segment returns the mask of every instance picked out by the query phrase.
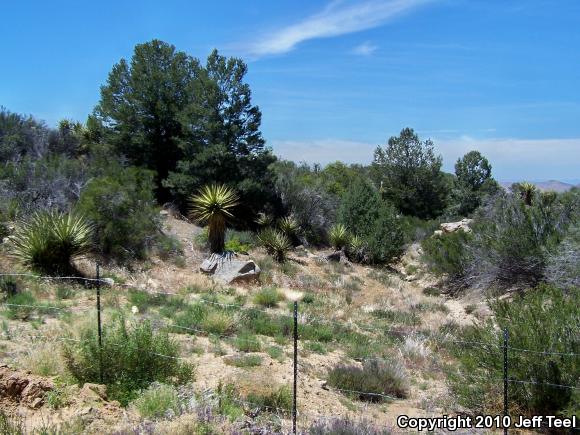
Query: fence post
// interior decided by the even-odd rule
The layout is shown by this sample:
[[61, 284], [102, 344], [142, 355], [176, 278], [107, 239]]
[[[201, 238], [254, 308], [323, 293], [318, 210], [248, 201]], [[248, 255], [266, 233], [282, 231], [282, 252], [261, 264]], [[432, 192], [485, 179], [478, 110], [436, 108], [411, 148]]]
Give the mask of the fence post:
[[102, 336], [101, 315], [100, 292], [100, 265], [97, 261], [96, 268], [96, 283], [97, 309], [98, 331], [99, 357], [99, 368], [100, 382], [103, 383], [103, 369], [102, 346]]
[[297, 433], [296, 419], [297, 417], [297, 378], [298, 370], [297, 366], [298, 360], [298, 349], [297, 345], [298, 339], [298, 302], [294, 300], [294, 331], [293, 335], [294, 341], [293, 372], [293, 395], [292, 414], [293, 434]]
[[[503, 355], [504, 363], [503, 367], [504, 371], [504, 417], [509, 416], [508, 405], [508, 332], [507, 328], [504, 328], [503, 335], [504, 340], [503, 341]], [[508, 428], [504, 424], [504, 434], [508, 434]]]

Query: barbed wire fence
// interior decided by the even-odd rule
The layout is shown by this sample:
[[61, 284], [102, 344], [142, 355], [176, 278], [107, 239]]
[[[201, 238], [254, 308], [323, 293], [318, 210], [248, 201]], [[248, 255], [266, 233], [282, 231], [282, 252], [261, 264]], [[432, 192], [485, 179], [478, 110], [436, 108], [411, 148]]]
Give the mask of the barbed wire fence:
[[[280, 419], [291, 418], [293, 434], [298, 433], [297, 421], [298, 417], [310, 417], [314, 419], [332, 421], [337, 418], [315, 413], [298, 411], [299, 344], [300, 332], [300, 324], [308, 324], [308, 322], [352, 328], [358, 330], [375, 333], [390, 334], [398, 338], [421, 336], [417, 331], [408, 332], [400, 328], [385, 328], [334, 320], [300, 313], [298, 301], [294, 301], [292, 307], [292, 315], [276, 313], [256, 307], [248, 307], [240, 304], [224, 303], [202, 298], [196, 298], [195, 303], [217, 306], [225, 309], [250, 310], [285, 318], [292, 322], [293, 363], [292, 382], [292, 405], [290, 409], [268, 406], [235, 397], [230, 400], [249, 408], [262, 409], [275, 413]], [[537, 385], [547, 387], [571, 390], [580, 390], [579, 386], [547, 382], [539, 382], [532, 379], [517, 379], [509, 377], [509, 353], [528, 353], [539, 356], [580, 357], [580, 353], [516, 347], [510, 345], [508, 329], [504, 328], [502, 332], [503, 342], [494, 345], [487, 342], [462, 340], [447, 336], [438, 339], [440, 343], [449, 343], [462, 346], [480, 346], [503, 353], [503, 377], [493, 378], [486, 377], [481, 379], [503, 382], [503, 416], [509, 418], [509, 384]], [[173, 292], [137, 289], [134, 285], [117, 283], [112, 283], [110, 279], [101, 277], [101, 266], [97, 263], [95, 278], [87, 278], [75, 276], [45, 276], [28, 273], [0, 273], [0, 278], [10, 277], [54, 281], [71, 281], [95, 288], [96, 304], [94, 308], [75, 308], [76, 313], [97, 311], [97, 336], [99, 351], [99, 372], [100, 382], [103, 383], [103, 334], [101, 296], [101, 285], [131, 289], [157, 295], [172, 297], [180, 297], [184, 295]], [[155, 320], [151, 324], [157, 329], [162, 328], [169, 330], [178, 329], [218, 339], [232, 339], [232, 334], [217, 334], [203, 329]], [[329, 390], [361, 397], [374, 397], [386, 400], [397, 400], [398, 398], [389, 394], [338, 388], [325, 386]], [[62, 312], [67, 312], [72, 308], [53, 305], [24, 304], [1, 302], [0, 306]], [[27, 336], [32, 339], [43, 339], [47, 341], [58, 341], [80, 343], [90, 341], [76, 338], [60, 336], [50, 336], [38, 334]], [[152, 352], [151, 354], [164, 358], [187, 361], [191, 361], [190, 358]], [[363, 361], [388, 361], [383, 357], [364, 357], [356, 360]], [[257, 344], [258, 340], [245, 337], [236, 337], [236, 340]], [[429, 339], [433, 336], [423, 334], [423, 338]], [[507, 433], [506, 426], [503, 433]]]

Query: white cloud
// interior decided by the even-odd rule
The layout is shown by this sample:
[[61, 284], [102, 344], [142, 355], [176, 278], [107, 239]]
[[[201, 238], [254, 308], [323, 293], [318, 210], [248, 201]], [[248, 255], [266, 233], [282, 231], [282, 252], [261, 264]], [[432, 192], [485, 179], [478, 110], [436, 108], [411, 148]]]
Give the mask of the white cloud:
[[290, 51], [303, 41], [320, 38], [327, 38], [360, 31], [376, 27], [398, 15], [433, 0], [374, 0], [345, 5], [343, 1], [331, 3], [321, 12], [306, 18], [302, 21], [283, 28], [256, 41], [249, 46], [248, 50], [251, 55], [260, 56], [285, 53]]
[[352, 53], [355, 54], [365, 56], [369, 56], [375, 52], [377, 49], [379, 47], [375, 45], [368, 42], [364, 42], [353, 49]]
[[[468, 136], [461, 137], [446, 139], [433, 138], [436, 149], [443, 157], [445, 170], [452, 172], [456, 160], [471, 150], [479, 150], [492, 164], [494, 177], [499, 180], [519, 180], [523, 179], [540, 180], [557, 179], [564, 180], [579, 179], [578, 163], [580, 159], [580, 138], [559, 139], [555, 138], [543, 139], [496, 138], [478, 139]], [[384, 140], [375, 143], [352, 141], [337, 139], [319, 139], [301, 141], [287, 140], [273, 141], [274, 152], [285, 159], [325, 164], [338, 160], [348, 163], [356, 163], [369, 164], [372, 160], [373, 152], [379, 144], [384, 145]]]

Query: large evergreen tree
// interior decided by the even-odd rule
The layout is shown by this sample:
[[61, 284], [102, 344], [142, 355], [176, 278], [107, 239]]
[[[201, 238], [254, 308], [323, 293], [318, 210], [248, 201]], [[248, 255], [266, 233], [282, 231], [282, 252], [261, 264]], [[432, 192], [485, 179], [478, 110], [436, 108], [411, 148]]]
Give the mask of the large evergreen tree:
[[402, 213], [423, 218], [431, 218], [440, 214], [444, 210], [449, 189], [448, 183], [441, 169], [443, 159], [435, 154], [432, 140], [421, 141], [416, 133], [410, 128], [404, 128], [399, 135], [390, 138], [385, 148], [378, 147], [375, 152], [372, 168], [373, 178], [380, 187], [384, 197], [394, 204]]
[[259, 129], [261, 122], [261, 113], [258, 106], [252, 105], [250, 86], [243, 81], [247, 71], [247, 65], [240, 59], [223, 57], [215, 49], [208, 57], [205, 67], [201, 68], [195, 87], [194, 104], [190, 105], [186, 117], [190, 122], [191, 140], [181, 143], [182, 157], [163, 185], [171, 189], [175, 199], [182, 205], [193, 191], [208, 183], [216, 183], [232, 185], [238, 191], [242, 199], [238, 214], [242, 220], [247, 220], [267, 203], [274, 200], [273, 183], [268, 168], [276, 159], [267, 147]]
[[[182, 156], [181, 144], [191, 136], [188, 128], [194, 121], [184, 117], [193, 102], [195, 81], [200, 74], [199, 62], [185, 53], [176, 51], [174, 46], [158, 40], [153, 41], [136, 46], [130, 63], [123, 59], [114, 66], [108, 77], [107, 84], [101, 87], [101, 99], [95, 110], [95, 115], [105, 127], [104, 140], [108, 141], [133, 164], [156, 170], [158, 188]], [[157, 198], [163, 201], [169, 199], [166, 190], [160, 188]]]
[[252, 104], [250, 86], [243, 81], [248, 68], [241, 59], [223, 57], [214, 49], [204, 66], [196, 59], [161, 41], [154, 40], [137, 46], [130, 63], [123, 59], [113, 67], [106, 85], [101, 88], [101, 99], [94, 112], [93, 124], [96, 119], [103, 128], [94, 127], [90, 130], [99, 133], [102, 141], [108, 142], [132, 164], [153, 169], [157, 175], [158, 201], [175, 201], [184, 211], [190, 195], [204, 185], [210, 183], [224, 183], [233, 187], [239, 192], [246, 209], [239, 212], [243, 221], [266, 202], [274, 200], [268, 167], [276, 159], [266, 147], [260, 131], [261, 113], [258, 107]]
[[487, 159], [478, 151], [470, 151], [457, 161], [455, 165], [455, 180], [453, 192], [453, 204], [450, 211], [457, 216], [464, 216], [471, 213], [482, 204], [483, 199], [499, 190], [499, 186], [495, 180], [491, 177], [491, 165]]

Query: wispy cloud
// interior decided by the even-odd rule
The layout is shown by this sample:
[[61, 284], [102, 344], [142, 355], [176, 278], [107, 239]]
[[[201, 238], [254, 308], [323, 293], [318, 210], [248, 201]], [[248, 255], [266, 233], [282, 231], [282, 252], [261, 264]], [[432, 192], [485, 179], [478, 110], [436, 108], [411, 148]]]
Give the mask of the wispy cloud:
[[360, 31], [380, 26], [392, 18], [434, 0], [372, 0], [363, 2], [349, 3], [342, 1], [335, 1], [329, 4], [324, 10], [301, 21], [283, 28], [273, 33], [265, 35], [259, 40], [250, 44], [248, 50], [251, 55], [260, 56], [285, 53], [290, 51], [302, 42], [313, 39], [332, 37]]
[[355, 47], [352, 51], [353, 54], [365, 56], [369, 56], [372, 55], [377, 49], [379, 47], [369, 42], [365, 42]]

